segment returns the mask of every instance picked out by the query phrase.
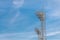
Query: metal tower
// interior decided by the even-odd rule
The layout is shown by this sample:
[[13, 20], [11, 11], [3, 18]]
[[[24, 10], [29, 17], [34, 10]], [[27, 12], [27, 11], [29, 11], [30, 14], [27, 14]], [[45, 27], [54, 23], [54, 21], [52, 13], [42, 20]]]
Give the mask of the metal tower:
[[38, 36], [38, 40], [46, 40], [46, 36], [45, 33], [46, 35], [45, 24], [46, 24], [45, 21], [45, 16], [44, 12], [37, 12], [37, 15], [41, 23], [41, 27], [40, 30], [36, 28], [35, 31], [37, 32]]

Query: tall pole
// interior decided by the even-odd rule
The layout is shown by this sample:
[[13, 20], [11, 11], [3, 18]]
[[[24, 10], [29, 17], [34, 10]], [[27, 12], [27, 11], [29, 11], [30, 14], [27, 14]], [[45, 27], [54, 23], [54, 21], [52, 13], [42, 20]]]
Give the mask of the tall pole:
[[44, 12], [37, 12], [37, 15], [41, 23], [41, 29], [40, 30], [36, 29], [36, 31], [38, 35], [38, 40], [46, 40], [45, 35], [46, 37], [45, 32], [46, 34], [45, 25], [45, 17]]

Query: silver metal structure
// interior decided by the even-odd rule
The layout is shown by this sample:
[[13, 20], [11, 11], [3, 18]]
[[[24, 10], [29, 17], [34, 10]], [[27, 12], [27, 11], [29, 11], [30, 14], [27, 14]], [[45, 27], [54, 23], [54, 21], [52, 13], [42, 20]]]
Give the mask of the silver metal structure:
[[46, 29], [45, 24], [46, 24], [45, 21], [45, 16], [44, 12], [37, 12], [37, 15], [40, 20], [41, 24], [41, 26], [40, 30], [36, 28], [37, 29], [35, 29], [38, 35], [38, 40], [46, 40], [46, 32], [45, 27]]

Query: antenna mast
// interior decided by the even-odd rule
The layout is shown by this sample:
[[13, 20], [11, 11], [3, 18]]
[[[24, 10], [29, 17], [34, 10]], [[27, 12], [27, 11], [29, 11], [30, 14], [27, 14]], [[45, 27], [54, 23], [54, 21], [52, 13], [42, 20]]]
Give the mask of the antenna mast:
[[37, 15], [41, 23], [41, 29], [40, 30], [36, 28], [37, 29], [35, 29], [38, 35], [38, 40], [46, 40], [45, 35], [46, 37], [45, 33], [46, 35], [45, 24], [45, 16], [44, 12], [37, 12]]

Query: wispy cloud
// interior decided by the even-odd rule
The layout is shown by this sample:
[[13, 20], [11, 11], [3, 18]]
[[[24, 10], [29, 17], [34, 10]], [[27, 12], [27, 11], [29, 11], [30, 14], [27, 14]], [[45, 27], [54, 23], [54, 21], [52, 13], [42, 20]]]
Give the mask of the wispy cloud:
[[49, 15], [46, 15], [50, 17], [49, 18], [55, 19], [59, 19], [60, 17], [60, 0], [47, 0], [47, 3], [46, 1], [47, 5], [45, 7], [45, 8], [48, 12], [46, 13]]
[[13, 5], [12, 5], [14, 8], [15, 9], [11, 11], [13, 11], [16, 10], [17, 12], [15, 16], [11, 19], [10, 23], [14, 23], [16, 20], [20, 15], [20, 13], [19, 8], [23, 6], [24, 2], [24, 0], [14, 0], [12, 1]]
[[8, 39], [9, 40], [28, 40], [32, 38], [33, 36], [34, 38], [34, 33], [32, 32], [24, 32], [22, 33], [10, 33], [4, 34], [0, 34], [0, 40]]
[[16, 20], [20, 15], [20, 13], [18, 11], [13, 18], [12, 18], [10, 22], [11, 24], [15, 22]]
[[13, 5], [14, 8], [19, 8], [23, 6], [24, 2], [24, 0], [13, 0], [12, 4], [13, 2]]
[[[11, 40], [29, 40], [35, 38], [37, 38], [37, 34], [34, 32], [23, 32], [19, 33], [12, 33], [0, 34], [0, 40], [6, 40], [4, 39], [8, 40], [6, 39]], [[46, 35], [47, 37], [56, 35], [60, 34], [60, 31], [56, 31], [58, 32], [53, 32], [49, 33]]]
[[52, 32], [47, 34], [47, 36], [52, 36], [60, 34], [60, 31], [55, 31], [57, 32]]
[[50, 16], [48, 17], [53, 18], [60, 18], [60, 11], [57, 9], [56, 9], [48, 15]]

